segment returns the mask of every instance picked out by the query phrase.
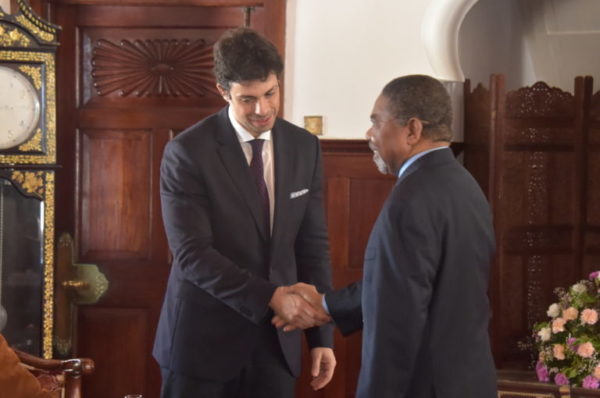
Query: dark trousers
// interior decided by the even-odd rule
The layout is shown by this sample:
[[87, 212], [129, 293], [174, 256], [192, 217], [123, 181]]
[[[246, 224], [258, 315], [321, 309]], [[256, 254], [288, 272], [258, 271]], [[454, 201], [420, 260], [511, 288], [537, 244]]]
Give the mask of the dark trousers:
[[293, 398], [295, 394], [295, 379], [291, 374], [283, 356], [274, 327], [269, 325], [265, 327], [258, 344], [247, 365], [243, 367], [239, 375], [233, 379], [225, 382], [192, 378], [178, 373], [173, 372], [166, 368], [161, 368], [162, 380], [161, 398]]

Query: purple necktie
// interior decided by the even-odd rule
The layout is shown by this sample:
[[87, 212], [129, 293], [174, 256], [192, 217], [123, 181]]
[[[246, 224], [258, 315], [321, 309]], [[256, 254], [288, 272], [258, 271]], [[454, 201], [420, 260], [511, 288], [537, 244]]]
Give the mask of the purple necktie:
[[252, 147], [253, 155], [250, 164], [250, 170], [255, 181], [262, 204], [267, 235], [270, 236], [270, 211], [269, 198], [266, 184], [264, 178], [264, 169], [262, 155], [262, 148], [264, 143], [264, 139], [256, 139], [249, 141]]

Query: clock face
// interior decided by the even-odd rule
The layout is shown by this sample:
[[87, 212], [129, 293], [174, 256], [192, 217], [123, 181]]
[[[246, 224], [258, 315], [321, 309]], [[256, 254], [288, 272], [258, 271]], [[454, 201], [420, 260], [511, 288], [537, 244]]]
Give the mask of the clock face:
[[4, 66], [0, 66], [0, 150], [14, 147], [21, 144], [31, 137], [38, 124], [40, 116], [40, 103], [37, 91], [28, 79], [18, 71], [12, 69]]

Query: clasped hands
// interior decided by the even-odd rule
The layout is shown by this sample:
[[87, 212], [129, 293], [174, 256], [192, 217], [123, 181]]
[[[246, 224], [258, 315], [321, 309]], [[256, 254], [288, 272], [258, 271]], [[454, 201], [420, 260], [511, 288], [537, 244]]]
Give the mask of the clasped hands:
[[[297, 329], [304, 329], [325, 324], [331, 320], [322, 305], [323, 295], [318, 292], [314, 286], [302, 283], [298, 283], [291, 286], [281, 286], [276, 289], [269, 304], [276, 314], [271, 321], [275, 327], [280, 328], [287, 332]], [[332, 378], [336, 364], [335, 356], [331, 348], [323, 347], [316, 347], [311, 349], [311, 373], [313, 377], [310, 385], [316, 390], [321, 389], [329, 383]]]
[[297, 329], [304, 329], [325, 324], [331, 321], [331, 317], [327, 313], [322, 306], [323, 294], [319, 293], [314, 286], [303, 283], [298, 283], [294, 285], [278, 287], [272, 297], [270, 304], [275, 313], [272, 322], [275, 327], [280, 328], [287, 332]]

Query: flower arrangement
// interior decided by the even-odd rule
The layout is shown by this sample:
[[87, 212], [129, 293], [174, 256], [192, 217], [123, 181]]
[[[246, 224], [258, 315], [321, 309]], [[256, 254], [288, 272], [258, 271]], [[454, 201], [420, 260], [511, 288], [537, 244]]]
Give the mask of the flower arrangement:
[[547, 314], [551, 320], [534, 325], [534, 340], [539, 353], [536, 369], [538, 380], [546, 382], [552, 382], [558, 385], [566, 385], [579, 386], [590, 389], [598, 389], [600, 385], [600, 324], [599, 320], [600, 304], [600, 271], [595, 271], [589, 275], [589, 280], [582, 280], [567, 289], [559, 288], [555, 290], [559, 298], [558, 302], [551, 304], [548, 309]]

